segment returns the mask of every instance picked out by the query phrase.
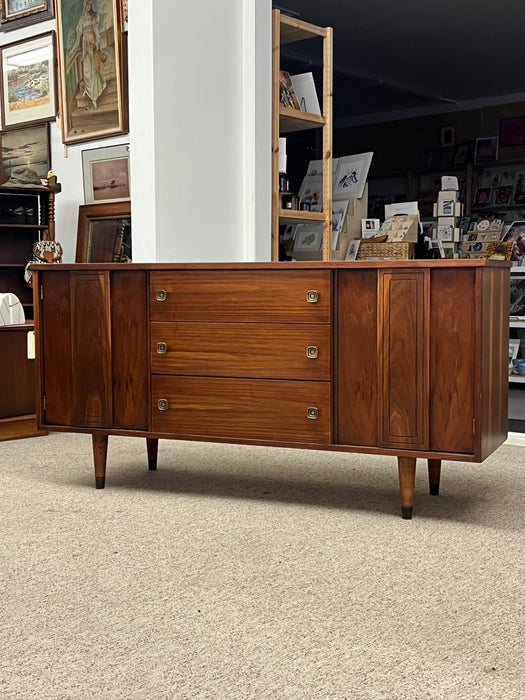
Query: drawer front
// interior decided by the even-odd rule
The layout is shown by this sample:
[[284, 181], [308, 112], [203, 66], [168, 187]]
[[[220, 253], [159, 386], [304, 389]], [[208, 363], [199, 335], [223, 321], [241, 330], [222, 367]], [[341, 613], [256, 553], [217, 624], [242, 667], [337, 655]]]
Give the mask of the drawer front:
[[[326, 382], [305, 382], [293, 381], [188, 377], [152, 376], [152, 431], [162, 433], [168, 433], [174, 436], [195, 436], [253, 440], [283, 441], [299, 443], [331, 443], [330, 384]], [[168, 406], [163, 410], [159, 410], [159, 406]]]
[[151, 323], [151, 365], [153, 374], [165, 374], [316, 380], [328, 381], [330, 377], [330, 330], [328, 325], [258, 324], [164, 323]]
[[155, 271], [150, 273], [150, 297], [151, 321], [175, 321], [309, 323], [328, 323], [330, 319], [330, 270], [182, 270], [165, 272]]

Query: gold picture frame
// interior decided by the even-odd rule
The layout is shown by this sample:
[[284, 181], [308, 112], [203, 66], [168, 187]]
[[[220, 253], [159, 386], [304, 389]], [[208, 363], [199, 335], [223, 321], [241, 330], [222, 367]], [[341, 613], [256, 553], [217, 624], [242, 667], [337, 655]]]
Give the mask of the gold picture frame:
[[28, 25], [44, 21], [54, 17], [54, 5], [53, 0], [0, 0], [0, 26], [3, 31], [10, 31]]
[[103, 138], [128, 132], [127, 78], [127, 59], [126, 34], [122, 32], [121, 0], [85, 0], [81, 3], [73, 3], [68, 0], [56, 0], [61, 117], [62, 121], [62, 140], [66, 144]]

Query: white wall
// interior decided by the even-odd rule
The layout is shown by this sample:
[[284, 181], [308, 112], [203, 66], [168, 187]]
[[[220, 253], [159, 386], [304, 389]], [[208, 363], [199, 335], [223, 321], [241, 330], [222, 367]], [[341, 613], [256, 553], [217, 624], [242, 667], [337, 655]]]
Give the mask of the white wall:
[[[82, 150], [130, 142], [132, 205], [133, 255], [135, 261], [222, 261], [270, 260], [271, 110], [271, 0], [202, 0], [198, 3], [179, 0], [130, 0], [129, 49], [130, 133], [117, 137], [66, 146], [62, 145], [59, 122], [50, 124], [52, 167], [63, 189], [56, 199], [56, 236], [64, 248], [64, 262], [74, 261], [79, 204], [84, 203], [81, 157]], [[0, 35], [0, 43], [4, 44], [55, 29], [54, 20]]]

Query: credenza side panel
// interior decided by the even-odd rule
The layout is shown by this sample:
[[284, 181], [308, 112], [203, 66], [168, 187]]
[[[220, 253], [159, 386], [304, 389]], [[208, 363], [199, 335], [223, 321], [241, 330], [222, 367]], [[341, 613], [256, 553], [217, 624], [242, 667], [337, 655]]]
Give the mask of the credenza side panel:
[[479, 326], [476, 322], [476, 269], [433, 268], [431, 272], [430, 344], [430, 370], [431, 382], [430, 405], [430, 450], [474, 453], [475, 408], [474, 393], [480, 389], [479, 378], [476, 368], [481, 360], [479, 337]]
[[373, 269], [363, 270], [338, 271], [337, 298], [337, 329], [335, 355], [337, 366], [337, 399], [338, 433], [335, 440], [340, 444], [371, 446], [376, 446], [378, 438], [377, 367], [377, 271]]
[[508, 433], [508, 348], [510, 292], [510, 275], [508, 270], [496, 269], [484, 269], [476, 271], [483, 291], [479, 296], [481, 300], [482, 336], [481, 345], [483, 349], [482, 353], [480, 410], [481, 418], [481, 451], [479, 458], [483, 460], [505, 441]]
[[73, 364], [73, 386], [75, 401], [75, 425], [91, 427], [112, 427], [112, 394], [110, 309], [109, 272], [71, 272], [71, 297], [72, 317], [71, 321]]
[[429, 389], [428, 366], [428, 323], [429, 275], [428, 270], [387, 270], [379, 270], [378, 285], [378, 314], [379, 324], [378, 345], [379, 351], [378, 382], [379, 386], [378, 399], [381, 416], [380, 446], [420, 449], [428, 449], [428, 397]]
[[113, 410], [113, 419], [115, 428], [136, 429], [147, 429], [149, 421], [149, 360], [147, 294], [147, 277], [144, 271], [119, 271], [111, 272], [110, 282], [111, 288], [111, 331]]

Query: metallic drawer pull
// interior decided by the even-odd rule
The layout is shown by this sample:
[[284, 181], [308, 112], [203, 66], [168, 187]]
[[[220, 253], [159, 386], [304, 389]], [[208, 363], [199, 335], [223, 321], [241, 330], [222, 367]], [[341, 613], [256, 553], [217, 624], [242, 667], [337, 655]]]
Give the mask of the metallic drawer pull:
[[162, 302], [166, 300], [167, 296], [167, 294], [165, 290], [159, 289], [161, 290], [156, 290], [156, 300], [160, 302]]
[[168, 410], [169, 405], [167, 399], [159, 399], [158, 402], [158, 409], [162, 411]]
[[318, 414], [319, 414], [318, 408], [314, 407], [309, 407], [307, 410], [307, 417], [310, 419], [316, 420], [318, 418]]
[[167, 344], [164, 342], [158, 342], [157, 345], [157, 353], [159, 354], [163, 354], [167, 353]]
[[307, 358], [314, 359], [318, 358], [318, 348], [315, 346], [308, 346], [306, 356], [307, 354]]
[[319, 296], [317, 291], [315, 290], [309, 290], [307, 293], [307, 302], [312, 303], [316, 303], [318, 300]]

